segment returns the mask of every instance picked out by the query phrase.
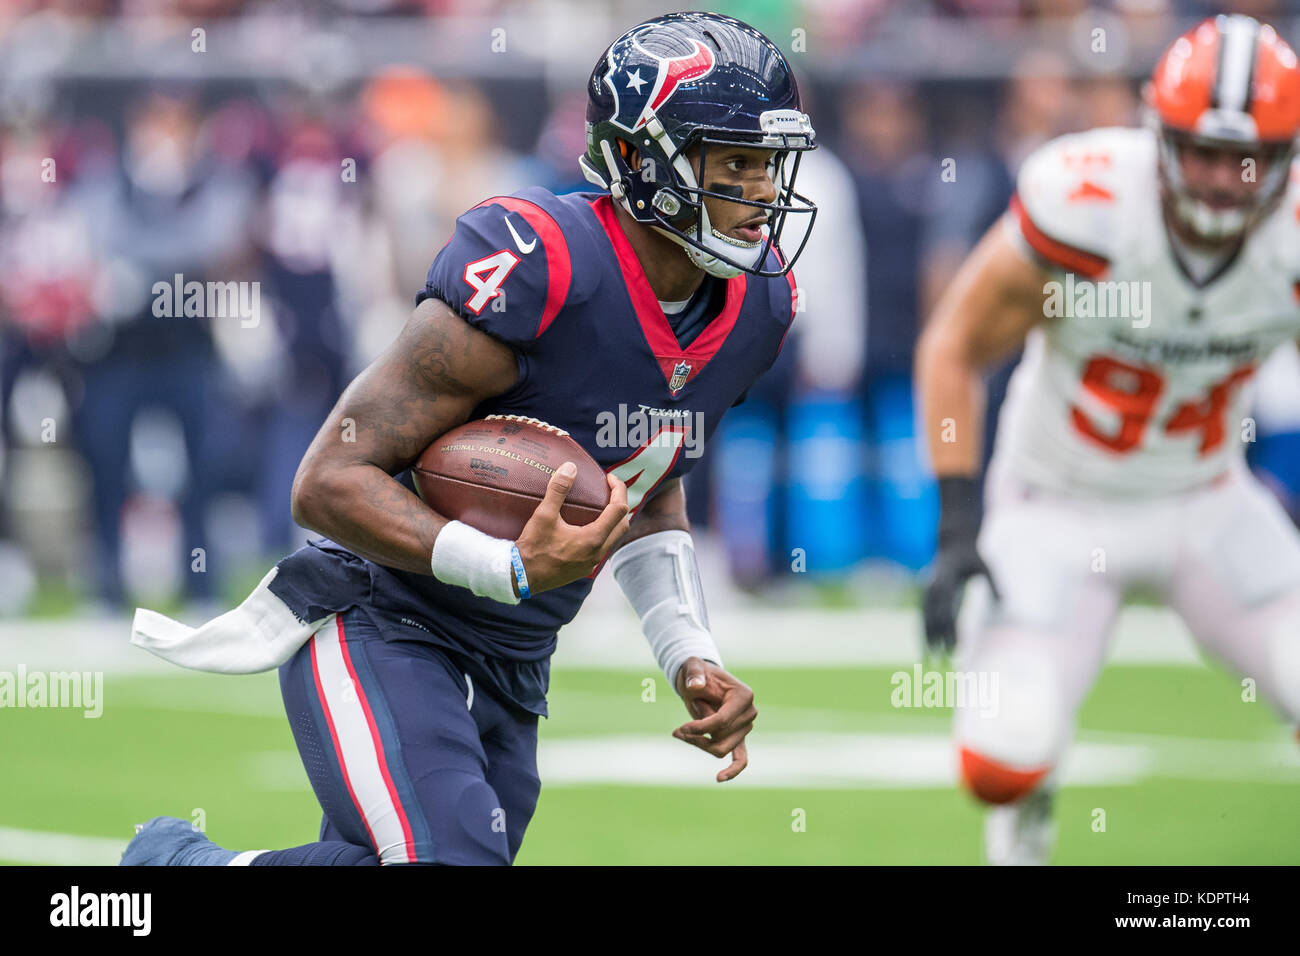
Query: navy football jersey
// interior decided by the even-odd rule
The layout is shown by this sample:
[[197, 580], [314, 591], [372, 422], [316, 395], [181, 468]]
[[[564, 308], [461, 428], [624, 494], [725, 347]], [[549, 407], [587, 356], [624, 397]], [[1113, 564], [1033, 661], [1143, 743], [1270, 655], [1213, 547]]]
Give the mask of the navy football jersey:
[[[775, 361], [794, 316], [794, 275], [764, 279], [745, 274], [718, 283], [724, 288], [709, 298], [721, 308], [685, 347], [680, 345], [619, 222], [611, 198], [603, 193], [554, 194], [534, 187], [511, 196], [488, 199], [460, 217], [453, 236], [436, 257], [417, 302], [435, 296], [477, 328], [511, 346], [518, 359], [518, 381], [509, 391], [478, 406], [471, 420], [494, 414], [529, 416], [566, 430], [600, 465], [627, 483], [630, 506], [636, 511], [663, 483], [689, 473], [723, 415]], [[574, 617], [593, 584], [590, 578], [541, 593], [512, 607], [423, 575], [380, 566], [320, 539], [284, 561], [274, 589], [305, 617], [344, 602], [368, 603], [405, 623], [404, 639], [432, 641], [476, 660], [489, 681], [526, 710], [544, 714], [548, 661], [555, 647], [557, 630]], [[509, 664], [532, 664], [530, 680]], [[397, 478], [413, 488], [407, 472]]]

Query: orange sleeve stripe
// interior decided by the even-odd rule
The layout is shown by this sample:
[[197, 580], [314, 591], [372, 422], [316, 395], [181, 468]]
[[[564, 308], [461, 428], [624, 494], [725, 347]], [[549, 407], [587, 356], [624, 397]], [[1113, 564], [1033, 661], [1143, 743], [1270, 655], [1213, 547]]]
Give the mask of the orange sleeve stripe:
[[1018, 196], [1013, 194], [1009, 207], [1017, 218], [1022, 233], [1031, 247], [1042, 258], [1069, 271], [1094, 279], [1102, 275], [1110, 264], [1105, 257], [1065, 244], [1046, 235], [1033, 223]]

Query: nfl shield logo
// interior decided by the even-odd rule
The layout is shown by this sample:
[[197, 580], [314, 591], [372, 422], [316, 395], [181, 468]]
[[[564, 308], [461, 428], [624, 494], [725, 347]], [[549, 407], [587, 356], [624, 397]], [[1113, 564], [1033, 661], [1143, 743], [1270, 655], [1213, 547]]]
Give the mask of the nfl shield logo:
[[669, 388], [674, 396], [686, 383], [693, 366], [683, 361], [678, 363], [674, 366], [673, 373], [669, 382]]

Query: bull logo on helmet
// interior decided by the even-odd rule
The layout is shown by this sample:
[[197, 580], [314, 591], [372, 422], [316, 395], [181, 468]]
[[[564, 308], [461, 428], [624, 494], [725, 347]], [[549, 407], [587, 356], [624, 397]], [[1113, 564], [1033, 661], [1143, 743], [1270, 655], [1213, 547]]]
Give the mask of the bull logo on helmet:
[[[608, 69], [603, 79], [614, 94], [616, 106], [612, 122], [628, 132], [635, 132], [645, 125], [658, 109], [664, 105], [681, 85], [698, 80], [712, 72], [716, 63], [714, 55], [700, 40], [691, 39], [692, 51], [680, 56], [666, 57], [649, 52], [633, 34], [611, 47], [607, 57]], [[653, 68], [654, 76], [648, 75]]]

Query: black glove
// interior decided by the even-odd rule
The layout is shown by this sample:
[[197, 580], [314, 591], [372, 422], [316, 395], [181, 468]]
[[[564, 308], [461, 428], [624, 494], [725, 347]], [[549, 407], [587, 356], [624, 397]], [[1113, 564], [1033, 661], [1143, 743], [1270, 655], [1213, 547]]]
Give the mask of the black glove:
[[973, 576], [982, 575], [988, 580], [996, 600], [998, 593], [991, 574], [976, 549], [981, 513], [976, 479], [967, 477], [945, 477], [939, 479], [941, 513], [938, 531], [938, 548], [924, 592], [923, 611], [926, 647], [932, 653], [951, 653], [956, 643], [955, 623], [964, 585]]

